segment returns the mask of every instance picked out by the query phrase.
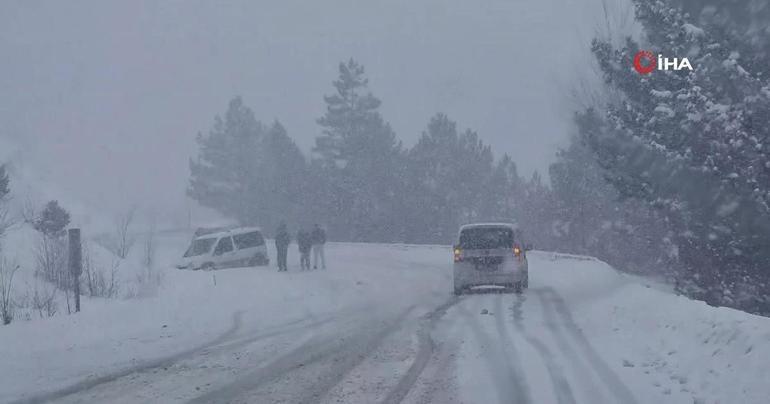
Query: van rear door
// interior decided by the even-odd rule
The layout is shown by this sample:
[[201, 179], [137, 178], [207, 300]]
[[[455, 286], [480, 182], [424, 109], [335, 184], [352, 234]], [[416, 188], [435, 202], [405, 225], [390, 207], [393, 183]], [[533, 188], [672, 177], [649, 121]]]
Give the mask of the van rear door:
[[462, 230], [460, 234], [459, 246], [462, 251], [463, 260], [473, 265], [477, 270], [490, 271], [498, 270], [503, 262], [513, 254], [514, 238], [513, 230], [507, 227], [497, 226], [485, 226], [483, 227], [473, 227]]

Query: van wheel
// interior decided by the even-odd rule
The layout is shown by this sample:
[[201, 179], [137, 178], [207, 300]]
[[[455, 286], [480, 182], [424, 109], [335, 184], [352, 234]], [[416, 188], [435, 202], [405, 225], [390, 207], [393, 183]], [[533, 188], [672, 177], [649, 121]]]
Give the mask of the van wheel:
[[524, 284], [523, 280], [522, 282], [517, 282], [513, 284], [513, 289], [515, 293], [519, 294], [523, 292]]
[[200, 269], [206, 271], [211, 271], [216, 269], [215, 265], [214, 264], [209, 262], [202, 265]]
[[524, 279], [522, 283], [522, 287], [523, 289], [527, 289], [528, 287], [528, 274], [527, 274]]
[[454, 295], [458, 296], [463, 294], [464, 291], [463, 288], [454, 287]]

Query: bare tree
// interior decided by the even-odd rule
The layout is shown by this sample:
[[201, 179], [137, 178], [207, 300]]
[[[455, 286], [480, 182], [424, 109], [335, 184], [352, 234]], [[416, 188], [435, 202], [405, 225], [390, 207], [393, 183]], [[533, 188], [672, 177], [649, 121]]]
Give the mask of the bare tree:
[[25, 197], [25, 198], [21, 208], [21, 218], [23, 222], [34, 226], [38, 222], [39, 218], [38, 204], [29, 196]]
[[13, 291], [13, 279], [16, 272], [20, 267], [14, 263], [9, 263], [4, 259], [0, 259], [0, 317], [4, 325], [9, 324], [13, 319], [13, 299], [12, 295]]
[[143, 247], [144, 247], [143, 252], [143, 263], [145, 267], [153, 267], [154, 265], [156, 247], [155, 246], [155, 225], [153, 224], [150, 228], [147, 234]]
[[14, 221], [8, 216], [8, 209], [3, 205], [0, 209], [0, 240], [4, 236], [6, 232], [10, 227], [14, 225]]
[[125, 259], [128, 255], [135, 242], [135, 237], [130, 232], [132, 224], [134, 219], [136, 208], [133, 207], [125, 213], [117, 218], [115, 222], [115, 231], [113, 243], [113, 252], [122, 259]]
[[135, 294], [142, 296], [147, 296], [156, 293], [162, 281], [162, 274], [157, 269], [155, 263], [156, 245], [154, 221], [148, 232], [143, 244], [143, 267], [141, 272], [137, 276], [136, 280], [138, 289]]

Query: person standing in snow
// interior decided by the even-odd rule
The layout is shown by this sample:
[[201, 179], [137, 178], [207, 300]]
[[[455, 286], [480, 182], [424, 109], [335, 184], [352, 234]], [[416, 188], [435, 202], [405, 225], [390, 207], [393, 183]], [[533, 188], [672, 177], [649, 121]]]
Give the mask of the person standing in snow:
[[300, 254], [300, 258], [301, 266], [302, 270], [310, 270], [310, 253], [312, 244], [311, 237], [310, 233], [302, 229], [297, 232], [297, 242]]
[[285, 224], [283, 222], [278, 226], [275, 237], [275, 242], [277, 253], [277, 262], [279, 271], [287, 271], [287, 260], [288, 246], [290, 243], [290, 237]]
[[324, 245], [326, 241], [326, 234], [324, 230], [316, 223], [311, 234], [311, 238], [313, 254], [313, 268], [317, 270], [318, 266], [319, 257], [320, 257], [322, 268], [326, 269], [325, 262]]

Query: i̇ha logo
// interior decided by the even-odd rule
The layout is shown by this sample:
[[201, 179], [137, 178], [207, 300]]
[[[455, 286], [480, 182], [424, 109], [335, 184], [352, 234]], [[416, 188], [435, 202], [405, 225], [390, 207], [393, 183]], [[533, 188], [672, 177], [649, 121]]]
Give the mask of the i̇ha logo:
[[639, 74], [645, 75], [650, 73], [655, 70], [673, 70], [677, 71], [685, 69], [692, 71], [693, 69], [688, 59], [686, 58], [672, 58], [664, 57], [659, 54], [656, 57], [651, 51], [645, 50], [640, 50], [635, 56], [633, 60], [634, 67]]

